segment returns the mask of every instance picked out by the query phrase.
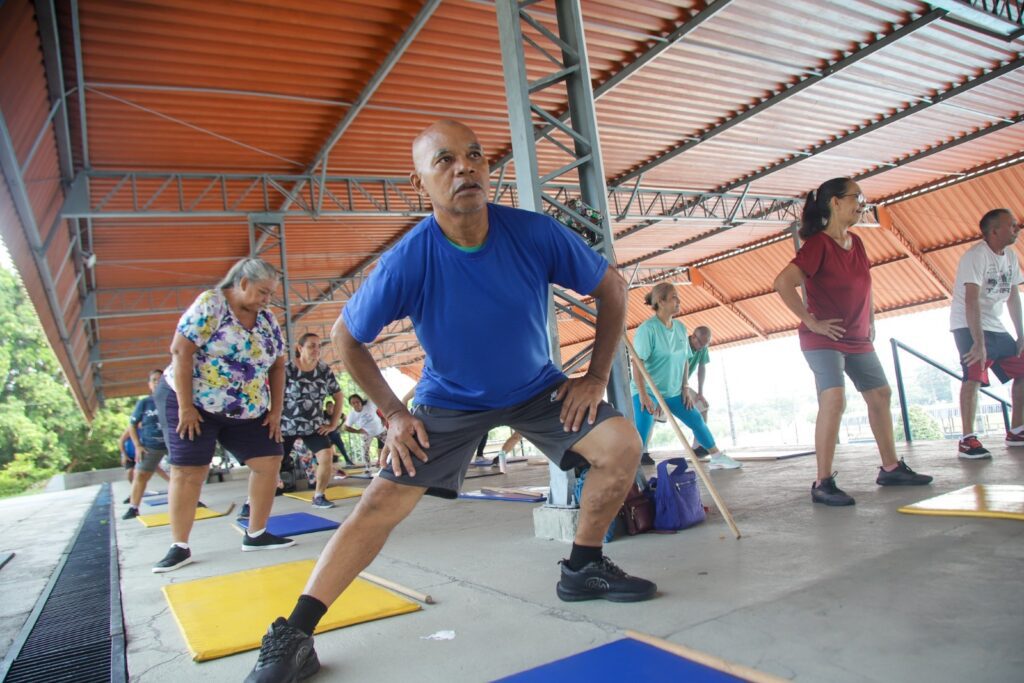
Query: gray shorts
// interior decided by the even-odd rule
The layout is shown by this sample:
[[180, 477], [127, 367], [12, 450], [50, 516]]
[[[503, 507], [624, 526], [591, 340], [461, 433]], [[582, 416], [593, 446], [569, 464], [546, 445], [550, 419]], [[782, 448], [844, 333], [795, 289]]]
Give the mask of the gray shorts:
[[135, 470], [150, 473], [154, 473], [158, 467], [163, 457], [167, 455], [167, 450], [145, 447], [143, 447], [142, 455], [137, 454], [136, 459]]
[[827, 389], [845, 386], [843, 375], [844, 371], [853, 382], [858, 392], [863, 392], [889, 385], [886, 376], [875, 351], [855, 354], [850, 354], [830, 349], [807, 350], [803, 353], [815, 377], [816, 390], [819, 395]]
[[554, 400], [556, 385], [518, 405], [507, 408], [483, 411], [462, 411], [430, 406], [416, 405], [412, 414], [424, 423], [430, 440], [427, 462], [416, 461], [416, 474], [413, 478], [405, 474], [396, 477], [389, 465], [379, 472], [382, 478], [402, 484], [427, 487], [426, 494], [451, 499], [457, 498], [467, 470], [482, 437], [490, 430], [500, 426], [509, 426], [531, 442], [562, 470], [569, 470], [586, 462], [582, 456], [571, 450], [572, 446], [603, 421], [620, 415], [609, 403], [602, 402], [593, 426], [584, 420], [578, 432], [565, 432], [559, 417], [563, 401]]

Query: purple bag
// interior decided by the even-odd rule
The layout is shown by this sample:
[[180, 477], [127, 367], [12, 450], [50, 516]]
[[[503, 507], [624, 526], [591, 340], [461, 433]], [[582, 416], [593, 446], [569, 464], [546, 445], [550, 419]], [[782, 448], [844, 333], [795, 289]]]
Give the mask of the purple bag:
[[[674, 458], [659, 462], [657, 469], [657, 483], [651, 482], [655, 487], [655, 529], [668, 531], [685, 529], [704, 521], [705, 514], [694, 472], [687, 470], [687, 461], [683, 458]], [[675, 467], [669, 472], [670, 465]]]

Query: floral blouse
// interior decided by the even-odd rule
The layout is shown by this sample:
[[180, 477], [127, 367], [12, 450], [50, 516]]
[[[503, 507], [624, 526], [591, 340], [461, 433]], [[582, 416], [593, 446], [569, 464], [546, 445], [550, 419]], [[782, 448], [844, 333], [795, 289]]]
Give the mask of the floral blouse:
[[[222, 291], [215, 289], [203, 292], [183, 314], [176, 328], [179, 333], [198, 347], [193, 361], [193, 403], [203, 410], [233, 418], [254, 418], [262, 415], [270, 408], [269, 370], [278, 357], [286, 352], [281, 330], [271, 310], [264, 308], [258, 312], [255, 326], [250, 330], [243, 326], [232, 312]], [[173, 364], [164, 372], [173, 387]]]

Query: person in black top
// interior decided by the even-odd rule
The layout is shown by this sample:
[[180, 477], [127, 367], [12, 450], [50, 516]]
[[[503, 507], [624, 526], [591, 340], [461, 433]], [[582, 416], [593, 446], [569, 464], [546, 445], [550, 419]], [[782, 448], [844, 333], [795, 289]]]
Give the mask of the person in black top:
[[[313, 453], [317, 460], [316, 486], [312, 505], [319, 508], [331, 508], [335, 505], [326, 499], [325, 492], [332, 475], [333, 450], [329, 434], [338, 429], [341, 417], [342, 391], [334, 374], [326, 364], [320, 361], [321, 340], [316, 334], [306, 333], [299, 340], [296, 358], [286, 366], [286, 384], [281, 426], [284, 439], [284, 458], [289, 458], [297, 440], [301, 438], [306, 447]], [[332, 413], [326, 417], [322, 406], [328, 397], [333, 398]]]

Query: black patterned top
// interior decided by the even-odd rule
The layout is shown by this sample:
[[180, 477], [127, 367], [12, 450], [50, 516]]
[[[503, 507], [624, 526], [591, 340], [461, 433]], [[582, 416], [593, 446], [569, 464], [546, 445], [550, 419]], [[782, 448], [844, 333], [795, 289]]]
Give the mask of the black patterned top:
[[294, 362], [289, 362], [286, 367], [286, 383], [281, 425], [282, 434], [286, 436], [301, 436], [314, 433], [320, 427], [328, 423], [323, 407], [326, 398], [342, 390], [334, 374], [325, 363], [319, 362], [314, 370], [307, 372], [302, 372]]

